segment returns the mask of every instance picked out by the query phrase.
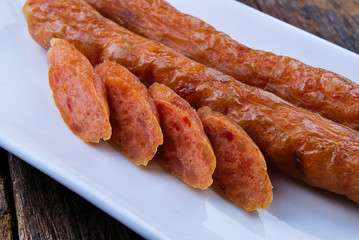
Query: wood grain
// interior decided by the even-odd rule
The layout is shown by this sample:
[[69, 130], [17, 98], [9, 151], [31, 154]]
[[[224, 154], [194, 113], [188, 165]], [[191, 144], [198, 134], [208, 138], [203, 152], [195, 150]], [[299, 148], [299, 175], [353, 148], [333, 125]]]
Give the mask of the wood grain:
[[37, 170], [10, 154], [9, 162], [11, 177], [13, 181], [13, 186], [18, 224], [19, 239], [141, 239], [138, 235], [133, 232], [83, 199]]
[[9, 169], [7, 161], [7, 152], [0, 148], [0, 239], [5, 240], [9, 240], [14, 239], [15, 227], [14, 213], [12, 212], [11, 207], [12, 202], [11, 193], [9, 174]]
[[317, 1], [307, 0], [236, 0], [257, 9], [272, 16], [320, 37], [354, 52], [359, 53], [359, 0], [319, 0]]

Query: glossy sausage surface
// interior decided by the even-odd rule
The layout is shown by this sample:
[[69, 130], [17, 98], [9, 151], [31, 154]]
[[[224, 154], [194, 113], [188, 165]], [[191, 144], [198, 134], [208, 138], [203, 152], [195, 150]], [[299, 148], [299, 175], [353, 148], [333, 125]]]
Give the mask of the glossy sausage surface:
[[123, 65], [145, 82], [158, 82], [166, 85], [191, 104], [195, 108], [207, 106], [228, 116], [243, 128], [260, 148], [267, 160], [273, 163], [286, 172], [305, 181], [311, 185], [349, 196], [358, 202], [359, 184], [359, 138], [358, 133], [324, 118], [319, 115], [294, 106], [271, 93], [246, 85], [223, 73], [191, 60], [171, 49], [157, 42], [151, 41], [132, 33], [103, 17], [86, 3], [80, 0], [49, 1], [43, 0], [28, 0], [23, 10], [27, 20], [30, 33], [34, 39], [44, 47], [48, 49], [51, 38], [56, 36], [64, 38], [78, 46], [86, 56], [97, 61], [112, 60]]
[[241, 82], [267, 90], [296, 105], [316, 112], [328, 118], [359, 131], [359, 85], [340, 75], [320, 68], [312, 67], [292, 58], [250, 48], [237, 42], [225, 33], [218, 31], [213, 27], [198, 18], [182, 13], [163, 0], [85, 0], [102, 13], [127, 28], [141, 35], [153, 40], [159, 41], [193, 59], [208, 66], [212, 67], [232, 76]]

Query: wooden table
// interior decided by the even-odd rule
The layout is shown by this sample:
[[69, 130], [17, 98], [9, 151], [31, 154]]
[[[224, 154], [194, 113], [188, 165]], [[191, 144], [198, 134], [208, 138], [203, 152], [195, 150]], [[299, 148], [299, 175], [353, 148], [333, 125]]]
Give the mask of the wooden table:
[[[0, 239], [106, 239], [142, 239], [141, 237], [120, 223], [61, 185], [5, 150], [0, 149]], [[289, 23], [354, 52], [359, 54], [359, 0], [320, 0], [316, 1], [306, 0], [238, 0], [241, 2]]]

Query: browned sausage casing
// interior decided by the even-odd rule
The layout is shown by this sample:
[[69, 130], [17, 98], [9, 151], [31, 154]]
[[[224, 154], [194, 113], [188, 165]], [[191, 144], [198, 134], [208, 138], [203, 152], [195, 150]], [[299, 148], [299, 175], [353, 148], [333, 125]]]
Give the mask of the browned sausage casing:
[[266, 163], [262, 154], [259, 149], [252, 140], [241, 127], [226, 116], [220, 113], [216, 112], [205, 106], [198, 110], [198, 115], [202, 121], [204, 130], [211, 142], [217, 161], [216, 168], [213, 177], [213, 184], [218, 190], [222, 191], [224, 195], [238, 205], [249, 211], [260, 208], [267, 208], [272, 200], [273, 196], [272, 191], [272, 186], [267, 173]]
[[149, 96], [146, 87], [131, 73], [125, 68], [118, 64], [113, 62], [106, 61], [96, 66], [95, 70], [99, 77], [104, 81], [111, 114], [110, 119], [112, 127], [112, 135], [111, 139], [120, 147], [121, 151], [137, 165], [146, 165], [154, 156], [157, 151], [158, 146], [163, 143], [163, 137], [156, 110], [152, 100]]
[[85, 0], [104, 14], [129, 29], [150, 39], [162, 42], [168, 46], [176, 49], [187, 56], [201, 63], [219, 70], [234, 77], [241, 82], [267, 90], [281, 97], [294, 104], [319, 113], [328, 118], [357, 130], [359, 130], [359, 85], [340, 75], [326, 70], [310, 66], [289, 57], [276, 55], [272, 53], [253, 49], [237, 42], [225, 33], [217, 31], [214, 27], [195, 17], [182, 13], [163, 0]]
[[156, 106], [160, 117], [161, 126], [164, 136], [164, 144], [159, 148], [159, 153], [165, 163], [174, 174], [189, 185], [196, 188], [205, 189], [209, 187], [213, 182], [212, 177], [216, 164], [216, 159], [211, 145], [203, 129], [202, 123], [194, 109], [190, 106], [188, 102], [176, 94], [169, 88], [162, 84], [154, 83], [148, 90], [150, 95], [154, 100]]
[[49, 77], [50, 86], [53, 92], [53, 97], [64, 121], [68, 125], [72, 132], [86, 142], [99, 142], [101, 138], [108, 140], [111, 136], [111, 126], [109, 120], [109, 107], [106, 98], [104, 85], [100, 79], [95, 73], [93, 68], [86, 57], [81, 54], [75, 47], [66, 41], [61, 39], [52, 39], [51, 44], [52, 48], [48, 51]]
[[49, 1], [43, 0], [28, 0], [23, 10], [27, 20], [30, 33], [34, 39], [44, 47], [48, 49], [51, 38], [56, 36], [64, 38], [73, 43], [90, 59], [101, 60], [113, 60], [123, 65], [144, 81], [165, 84], [186, 100], [194, 107], [207, 106], [230, 117], [246, 131], [262, 151], [267, 160], [275, 164], [286, 172], [301, 179], [314, 186], [324, 188], [334, 192], [346, 195], [358, 202], [359, 184], [359, 137], [356, 132], [308, 111], [296, 107], [271, 93], [244, 84], [227, 75], [191, 60], [161, 44], [138, 36], [108, 20], [103, 17], [86, 3], [80, 0]]

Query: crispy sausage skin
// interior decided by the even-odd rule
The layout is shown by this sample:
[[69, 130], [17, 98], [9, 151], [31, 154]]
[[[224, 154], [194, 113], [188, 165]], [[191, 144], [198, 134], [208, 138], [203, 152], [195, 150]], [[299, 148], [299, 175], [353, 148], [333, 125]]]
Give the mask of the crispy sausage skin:
[[265, 89], [296, 105], [316, 112], [328, 118], [357, 130], [359, 130], [359, 85], [340, 75], [326, 70], [310, 66], [289, 57], [276, 55], [272, 53], [253, 49], [237, 42], [225, 33], [217, 31], [214, 27], [197, 18], [180, 12], [164, 0], [85, 0], [102, 13], [120, 24], [133, 31], [152, 40], [159, 41], [193, 59], [208, 66], [215, 68], [231, 76], [244, 83]]
[[272, 200], [273, 196], [272, 187], [267, 171], [265, 159], [257, 146], [241, 127], [226, 116], [218, 112], [213, 111], [208, 107], [201, 107], [197, 112], [203, 124], [204, 130], [211, 142], [217, 160], [216, 167], [213, 177], [213, 186], [236, 204], [249, 211], [261, 208], [267, 208]]
[[[228, 116], [243, 128], [259, 147], [267, 159], [289, 174], [301, 179], [312, 185], [351, 197], [358, 202], [359, 188], [359, 136], [356, 132], [324, 118], [319, 115], [294, 106], [271, 93], [242, 83], [229, 76], [191, 60], [161, 44], [138, 36], [108, 20], [103, 17], [86, 3], [80, 0], [47, 1], [43, 0], [28, 0], [23, 9], [27, 20], [30, 34], [38, 43], [48, 49], [51, 38], [55, 36], [64, 38], [80, 47], [84, 55], [99, 61], [106, 60], [112, 60], [123, 65], [143, 81], [161, 83], [169, 87], [186, 100], [195, 108], [207, 106]], [[96, 42], [100, 48], [82, 47], [89, 42]]]
[[97, 75], [96, 75], [92, 66], [86, 58], [72, 45], [66, 41], [61, 39], [51, 39], [51, 48], [48, 52], [49, 78], [49, 83], [53, 93], [53, 97], [64, 121], [68, 125], [72, 132], [86, 142], [99, 142], [101, 138], [108, 140], [111, 136], [111, 126], [109, 120], [109, 108], [106, 98], [104, 85]]
[[149, 94], [154, 100], [156, 106], [159, 113], [161, 125], [164, 136], [164, 144], [159, 148], [159, 153], [164, 162], [175, 175], [192, 187], [204, 189], [208, 188], [212, 183], [212, 177], [216, 164], [216, 159], [211, 145], [203, 129], [202, 123], [194, 109], [190, 106], [188, 102], [179, 96], [169, 88], [161, 84], [155, 83], [149, 87]]
[[148, 161], [152, 159], [157, 151], [158, 146], [163, 143], [163, 137], [156, 109], [152, 100], [149, 96], [146, 87], [131, 73], [127, 69], [116, 63], [108, 61], [96, 66], [95, 70], [99, 77], [104, 81], [111, 114], [110, 119], [113, 133], [111, 139], [120, 147], [121, 151], [137, 165], [147, 165]]

